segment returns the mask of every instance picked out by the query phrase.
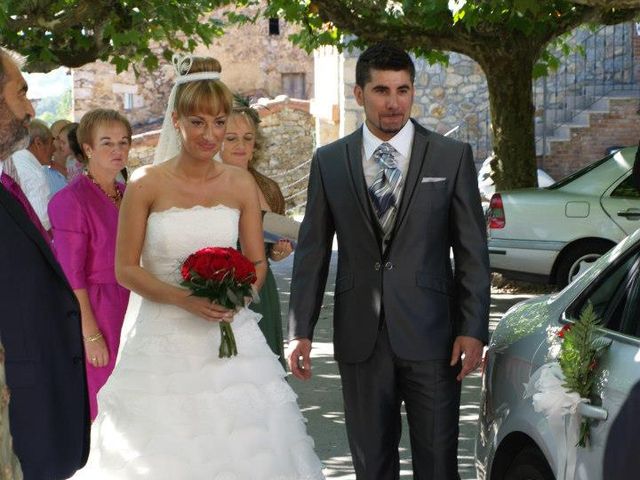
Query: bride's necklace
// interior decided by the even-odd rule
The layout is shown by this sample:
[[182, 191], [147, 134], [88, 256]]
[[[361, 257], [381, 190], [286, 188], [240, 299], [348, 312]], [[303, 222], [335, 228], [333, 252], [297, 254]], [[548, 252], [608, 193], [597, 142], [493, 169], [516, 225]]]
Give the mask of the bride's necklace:
[[122, 198], [122, 195], [117, 185], [117, 182], [114, 181], [114, 185], [115, 193], [113, 194], [109, 194], [96, 180], [86, 168], [84, 173], [91, 182], [98, 187], [101, 192], [114, 203], [117, 208]]

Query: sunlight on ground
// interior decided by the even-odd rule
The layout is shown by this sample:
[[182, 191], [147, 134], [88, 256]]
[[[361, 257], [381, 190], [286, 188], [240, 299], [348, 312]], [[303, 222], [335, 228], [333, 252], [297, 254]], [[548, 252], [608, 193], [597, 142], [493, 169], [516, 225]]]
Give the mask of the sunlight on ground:
[[[333, 333], [332, 322], [334, 297], [333, 292], [336, 269], [336, 254], [332, 256], [323, 304], [317, 325], [311, 354], [312, 358], [313, 376], [310, 381], [304, 382], [289, 376], [288, 381], [299, 397], [299, 403], [303, 410], [307, 423], [308, 432], [314, 440], [317, 453], [325, 466], [325, 474], [328, 480], [355, 480], [346, 434], [340, 382], [337, 363], [333, 358], [333, 346], [331, 341]], [[481, 385], [481, 376], [477, 372], [465, 379], [462, 389], [458, 459], [461, 480], [476, 480], [474, 460], [474, 446], [479, 406], [479, 396]], [[537, 296], [520, 292], [516, 293], [492, 290], [490, 326], [492, 332], [505, 311], [513, 304]], [[286, 319], [293, 257], [271, 264], [280, 290], [283, 317]], [[400, 445], [401, 479], [411, 479], [411, 456], [406, 416], [403, 411], [402, 417], [403, 427], [403, 434]]]

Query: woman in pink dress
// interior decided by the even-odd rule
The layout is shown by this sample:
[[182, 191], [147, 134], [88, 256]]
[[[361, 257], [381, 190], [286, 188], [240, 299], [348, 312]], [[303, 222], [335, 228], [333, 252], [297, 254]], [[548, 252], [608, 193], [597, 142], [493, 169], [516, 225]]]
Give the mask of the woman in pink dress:
[[87, 161], [85, 173], [77, 177], [51, 198], [48, 209], [52, 225], [53, 241], [56, 254], [77, 297], [81, 308], [83, 337], [85, 344], [87, 379], [92, 420], [97, 416], [96, 395], [113, 370], [118, 350], [121, 330], [130, 292], [116, 282], [114, 269], [115, 247], [119, 208], [125, 185], [116, 181], [117, 174], [126, 165], [131, 142], [131, 127], [126, 118], [114, 110], [96, 109], [84, 115], [78, 128], [78, 139]]

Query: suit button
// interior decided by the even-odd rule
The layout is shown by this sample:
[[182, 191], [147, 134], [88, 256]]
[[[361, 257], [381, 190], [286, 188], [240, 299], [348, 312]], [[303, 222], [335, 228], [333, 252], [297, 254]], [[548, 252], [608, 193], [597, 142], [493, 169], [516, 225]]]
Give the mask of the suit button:
[[385, 269], [390, 270], [393, 268], [393, 264], [390, 262], [386, 262], [386, 264], [384, 266]]
[[379, 271], [381, 267], [381, 263], [380, 262], [376, 262], [374, 265], [374, 267], [375, 271]]

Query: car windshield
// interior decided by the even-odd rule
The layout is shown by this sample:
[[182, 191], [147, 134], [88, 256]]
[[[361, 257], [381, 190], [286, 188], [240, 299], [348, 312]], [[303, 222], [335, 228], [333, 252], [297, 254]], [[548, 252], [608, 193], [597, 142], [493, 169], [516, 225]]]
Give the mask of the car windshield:
[[569, 183], [593, 170], [607, 161], [615, 154], [615, 152], [581, 169], [551, 185], [545, 188], [552, 190], [563, 187]]

